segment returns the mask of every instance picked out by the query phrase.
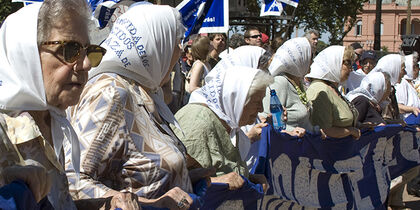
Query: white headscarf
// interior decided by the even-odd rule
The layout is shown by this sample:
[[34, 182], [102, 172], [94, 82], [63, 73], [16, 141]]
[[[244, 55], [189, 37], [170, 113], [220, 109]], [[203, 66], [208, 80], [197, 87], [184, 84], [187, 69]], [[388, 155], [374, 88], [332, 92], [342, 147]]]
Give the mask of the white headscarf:
[[390, 76], [391, 85], [395, 85], [398, 81], [399, 76], [401, 71], [402, 57], [401, 55], [397, 54], [390, 54], [383, 57], [379, 60], [377, 65], [375, 67], [370, 73], [373, 72], [385, 72], [389, 74]]
[[259, 58], [264, 54], [266, 50], [260, 47], [256, 46], [248, 45], [244, 45], [246, 46], [241, 46], [233, 50], [234, 51], [228, 54], [230, 55], [226, 57], [228, 58], [222, 58], [225, 59], [230, 59], [233, 64], [236, 65], [244, 66], [254, 68], [258, 68]]
[[305, 76], [311, 78], [325, 80], [337, 83], [341, 82], [340, 81], [341, 74], [341, 70], [343, 63], [343, 59], [344, 51], [345, 47], [336, 45], [327, 48], [323, 50], [316, 56], [312, 65], [311, 66], [311, 72]]
[[177, 43], [177, 24], [178, 24], [176, 11], [172, 7], [160, 5], [137, 5], [132, 7], [115, 21], [113, 28], [107, 39], [100, 45], [108, 50], [100, 65], [89, 72], [89, 79], [101, 73], [115, 73], [134, 80], [143, 86], [152, 90], [151, 96], [161, 117], [168, 122], [180, 128], [172, 113], [164, 102], [160, 84], [168, 72], [174, 48]]
[[370, 100], [376, 103], [379, 103], [383, 96], [387, 87], [385, 77], [382, 72], [373, 72], [364, 77], [359, 87], [349, 92], [346, 96], [350, 102], [351, 101], [358, 96], [362, 95], [366, 97]]
[[37, 42], [37, 28], [38, 14], [41, 4], [32, 4], [21, 9], [7, 18], [0, 29], [0, 96], [0, 110], [18, 111], [41, 110], [49, 110], [51, 117], [51, 126], [54, 148], [58, 159], [61, 151], [64, 139], [69, 140], [72, 146], [72, 163], [77, 174], [79, 175], [80, 167], [80, 153], [79, 142], [76, 134], [66, 118], [65, 112], [55, 107], [49, 106], [47, 103]]
[[403, 77], [408, 80], [412, 80], [414, 79], [413, 76], [414, 72], [413, 71], [413, 58], [414, 60], [413, 54], [412, 54], [405, 56], [405, 67], [406, 75]]
[[297, 38], [294, 38], [287, 41], [279, 48], [278, 48], [270, 65], [269, 68], [271, 75], [276, 76], [283, 72], [288, 73], [294, 76], [301, 78], [308, 72], [311, 60], [312, 53], [310, 44], [307, 38], [301, 37]]
[[[202, 103], [207, 105], [217, 116], [228, 124], [232, 130], [230, 133], [232, 144], [239, 149], [242, 159], [244, 160], [250, 148], [250, 141], [248, 138], [240, 128], [239, 123], [245, 104], [248, 92], [256, 74], [260, 70], [252, 68], [240, 66], [235, 66], [224, 70], [214, 71], [214, 78], [208, 82], [202, 87], [193, 92], [188, 103]], [[238, 137], [238, 146], [236, 143], [236, 135], [240, 135]]]

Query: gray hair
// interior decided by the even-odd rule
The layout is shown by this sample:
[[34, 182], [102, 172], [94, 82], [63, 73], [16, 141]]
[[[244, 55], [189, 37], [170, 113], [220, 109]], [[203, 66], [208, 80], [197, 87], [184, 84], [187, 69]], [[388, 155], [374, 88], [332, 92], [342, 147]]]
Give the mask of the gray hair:
[[320, 35], [319, 31], [314, 29], [309, 29], [311, 30], [306, 31], [304, 35], [304, 37], [308, 38], [309, 39], [311, 38], [311, 34], [315, 34], [316, 36], [320, 37]]
[[172, 8], [175, 16], [176, 22], [176, 36], [177, 40], [183, 39], [186, 29], [186, 28], [183, 24], [182, 17], [180, 13], [176, 8]]
[[249, 89], [245, 103], [246, 105], [250, 100], [250, 96], [256, 92], [258, 91], [265, 90], [266, 90], [266, 88], [274, 82], [274, 77], [269, 74], [268, 72], [261, 70], [259, 70], [255, 76], [253, 80]]
[[37, 37], [37, 41], [39, 46], [43, 41], [46, 41], [50, 37], [52, 28], [56, 27], [57, 24], [64, 23], [69, 20], [75, 17], [79, 17], [83, 20], [85, 20], [86, 28], [88, 28], [89, 21], [91, 14], [90, 8], [88, 5], [86, 0], [45, 0], [42, 4], [38, 14]]
[[244, 36], [241, 34], [236, 33], [232, 35], [231, 36], [229, 40], [229, 47], [230, 47], [234, 49], [241, 46], [246, 45], [246, 41], [245, 43]]

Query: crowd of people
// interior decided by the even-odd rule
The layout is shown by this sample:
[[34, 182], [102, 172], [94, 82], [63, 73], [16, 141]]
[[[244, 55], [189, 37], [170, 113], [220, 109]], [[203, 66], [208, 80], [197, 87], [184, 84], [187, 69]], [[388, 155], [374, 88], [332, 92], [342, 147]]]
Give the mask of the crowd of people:
[[[185, 30], [180, 13], [170, 6], [146, 4], [132, 6], [115, 21], [107, 38], [97, 45], [90, 42], [90, 9], [85, 0], [46, 0], [41, 4], [34, 4], [23, 8], [8, 17], [0, 28], [0, 115], [1, 187], [21, 180], [33, 194], [33, 201], [39, 209], [116, 209], [138, 209], [142, 206], [176, 209], [187, 209], [198, 204], [194, 199], [194, 186], [204, 182], [208, 187], [215, 183], [227, 183], [230, 191], [243, 187], [245, 178], [268, 189], [265, 175], [248, 173], [256, 157], [248, 151], [260, 139], [262, 128], [268, 126], [270, 119], [270, 90], [275, 90], [285, 112], [286, 127], [282, 132], [301, 138], [307, 132], [318, 133], [324, 138], [341, 138], [349, 136], [357, 140], [361, 135], [361, 129], [396, 123], [405, 125], [404, 120], [411, 114], [418, 115], [420, 111], [420, 99], [416, 88], [420, 85], [418, 57], [416, 52], [410, 55], [390, 54], [378, 59], [375, 51], [364, 51], [359, 42], [348, 46], [332, 45], [317, 53], [318, 31], [309, 29], [304, 36], [287, 40], [277, 37], [271, 39], [256, 27], [248, 27], [244, 34], [233, 34], [228, 38], [226, 34], [201, 34], [183, 44]], [[403, 174], [403, 183], [390, 190], [388, 201], [389, 208], [403, 208], [402, 195], [404, 185], [419, 174], [417, 167]]]

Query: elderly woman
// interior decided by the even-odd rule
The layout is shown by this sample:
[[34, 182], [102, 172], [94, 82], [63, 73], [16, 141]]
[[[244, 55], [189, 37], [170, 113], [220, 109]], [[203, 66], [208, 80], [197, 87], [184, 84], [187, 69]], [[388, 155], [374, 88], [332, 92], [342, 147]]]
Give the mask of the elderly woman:
[[396, 97], [396, 92], [395, 88], [396, 84], [401, 83], [402, 77], [406, 74], [405, 69], [404, 57], [398, 54], [390, 54], [381, 58], [375, 68], [370, 72], [384, 72], [390, 74], [390, 80], [392, 87], [391, 93], [389, 97], [386, 101], [390, 102], [389, 103], [382, 112], [383, 118], [389, 123], [404, 123], [400, 117], [400, 113], [399, 108]]
[[[158, 207], [188, 209], [192, 202], [188, 193], [192, 193], [192, 182], [187, 168], [192, 168], [195, 161], [189, 157], [183, 144], [173, 133], [169, 126], [168, 122], [177, 125], [174, 117], [164, 102], [160, 87], [170, 79], [170, 72], [180, 56], [180, 42], [185, 30], [182, 24], [180, 13], [172, 7], [157, 5], [138, 5], [132, 7], [117, 19], [110, 34], [101, 46], [108, 50], [101, 64], [90, 72], [88, 82], [77, 105], [68, 110], [73, 125], [80, 138], [81, 146], [81, 165], [80, 180], [78, 184], [72, 182], [74, 198], [79, 199], [105, 197], [123, 192], [138, 196], [140, 204]], [[69, 161], [66, 165], [70, 179], [75, 179], [75, 175], [72, 171], [72, 166]], [[195, 180], [201, 178], [190, 176]]]
[[208, 62], [209, 56], [209, 52], [214, 48], [210, 43], [210, 39], [205, 36], [199, 36], [192, 42], [191, 49], [192, 55], [194, 62], [187, 76], [186, 92], [190, 93], [204, 85], [204, 79], [206, 75], [210, 72], [211, 68], [210, 64]]
[[[272, 76], [274, 76], [274, 83], [270, 87], [271, 89], [276, 90], [277, 95], [281, 103], [287, 110], [286, 132], [287, 131], [305, 132], [305, 129], [311, 131], [312, 131], [312, 126], [309, 120], [310, 107], [311, 107], [302, 84], [303, 78], [309, 70], [312, 55], [311, 46], [307, 38], [302, 37], [300, 38], [296, 38], [286, 41], [277, 51], [272, 59], [269, 69]], [[266, 96], [263, 101], [264, 111], [266, 113], [270, 113], [270, 95], [269, 93], [270, 89], [267, 89]], [[304, 128], [295, 130], [296, 127]]]
[[357, 110], [338, 92], [338, 84], [346, 81], [351, 70], [355, 55], [352, 47], [334, 46], [330, 46], [319, 53], [311, 66], [311, 72], [306, 77], [311, 79], [312, 81], [307, 91], [307, 96], [313, 107], [310, 119], [313, 125], [318, 127], [329, 137], [338, 138], [342, 138], [350, 135], [357, 140], [360, 136], [360, 130], [356, 128], [357, 116]]
[[[26, 165], [35, 165], [44, 168], [48, 173], [51, 180], [51, 190], [47, 197], [53, 209], [77, 209], [69, 193], [68, 182], [64, 169], [65, 158], [62, 146], [65, 140], [69, 141], [71, 145], [70, 155], [76, 172], [78, 175], [80, 158], [79, 142], [69, 122], [66, 120], [64, 110], [69, 106], [76, 104], [87, 80], [88, 72], [92, 66], [98, 65], [101, 60], [105, 50], [98, 46], [90, 45], [88, 34], [88, 21], [90, 17], [90, 11], [85, 0], [47, 0], [41, 5], [31, 5], [22, 9], [8, 17], [1, 28], [0, 35], [0, 71], [2, 83], [0, 87], [0, 108], [5, 111], [2, 115], [7, 135], [23, 159]], [[34, 193], [36, 197], [45, 192], [45, 189]]]
[[[212, 177], [212, 182], [223, 182], [229, 184], [230, 189], [235, 189], [241, 187], [243, 183], [243, 179], [238, 174], [248, 177], [247, 165], [244, 161], [250, 146], [250, 141], [240, 128], [241, 126], [252, 124], [255, 120], [259, 111], [262, 111], [262, 99], [265, 95], [265, 89], [273, 81], [272, 77], [263, 71], [247, 67], [237, 66], [232, 66], [226, 69], [222, 68], [220, 62], [205, 79], [211, 79], [206, 82], [206, 85], [192, 93], [189, 103], [176, 113], [175, 117], [178, 120], [185, 135], [178, 129], [174, 131], [181, 139], [191, 156], [195, 158], [203, 167], [212, 167], [216, 168], [216, 177]], [[264, 183], [266, 180], [255, 180], [252, 175], [249, 180]]]
[[365, 77], [361, 82], [360, 87], [353, 90], [346, 95], [347, 99], [353, 103], [359, 114], [357, 119], [359, 123], [364, 124], [384, 124], [386, 123], [382, 117], [381, 114], [383, 102], [388, 98], [391, 91], [390, 77], [387, 73], [377, 72], [372, 72]]
[[403, 119], [407, 117], [412, 113], [417, 116], [420, 112], [420, 100], [412, 82], [414, 78], [417, 78], [419, 73], [419, 68], [417, 64], [418, 60], [418, 54], [417, 53], [405, 56], [405, 69], [407, 74], [402, 78], [400, 83], [396, 85], [396, 98], [398, 103], [398, 107]]

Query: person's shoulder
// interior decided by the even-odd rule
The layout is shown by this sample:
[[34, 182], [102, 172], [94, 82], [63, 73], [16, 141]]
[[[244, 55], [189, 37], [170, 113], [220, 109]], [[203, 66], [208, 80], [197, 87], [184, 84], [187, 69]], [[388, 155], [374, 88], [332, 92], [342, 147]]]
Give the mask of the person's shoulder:
[[327, 92], [331, 91], [331, 89], [327, 84], [323, 82], [318, 80], [314, 80], [310, 85], [308, 88], [307, 92], [320, 92], [322, 91]]
[[370, 100], [366, 97], [362, 95], [360, 95], [356, 97], [351, 101], [353, 104], [366, 104], [370, 102]]
[[114, 73], [104, 73], [96, 76], [90, 79], [83, 92], [81, 96], [81, 101], [82, 105], [86, 99], [91, 99], [101, 97], [106, 97], [108, 101], [110, 99], [117, 101], [125, 101], [129, 95], [129, 91], [127, 85], [127, 81], [120, 76]]

